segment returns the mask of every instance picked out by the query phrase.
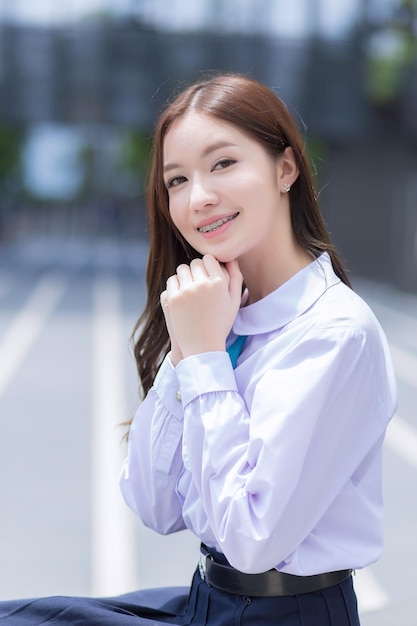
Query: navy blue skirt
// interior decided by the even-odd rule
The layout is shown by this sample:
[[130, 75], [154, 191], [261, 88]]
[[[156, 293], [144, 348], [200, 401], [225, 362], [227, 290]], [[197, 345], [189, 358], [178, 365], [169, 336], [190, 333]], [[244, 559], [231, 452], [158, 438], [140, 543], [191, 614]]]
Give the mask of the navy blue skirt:
[[54, 597], [0, 602], [0, 624], [10, 626], [72, 625], [79, 626], [130, 626], [167, 624], [184, 626], [188, 625], [201, 626], [359, 626], [359, 621], [356, 598], [351, 578], [339, 584], [317, 592], [293, 596], [264, 598], [246, 597], [227, 593], [211, 588], [201, 578], [197, 569], [190, 590], [181, 587], [144, 590], [113, 598]]

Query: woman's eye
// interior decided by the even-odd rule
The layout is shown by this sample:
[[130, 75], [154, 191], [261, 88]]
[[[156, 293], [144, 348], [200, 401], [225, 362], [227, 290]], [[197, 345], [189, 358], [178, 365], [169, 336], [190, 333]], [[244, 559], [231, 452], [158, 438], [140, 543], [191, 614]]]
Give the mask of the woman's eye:
[[222, 159], [216, 163], [213, 169], [214, 170], [224, 169], [235, 163], [236, 161], [232, 159]]
[[186, 181], [186, 178], [183, 176], [177, 176], [167, 181], [166, 185], [167, 189], [169, 189], [173, 187], [175, 187]]

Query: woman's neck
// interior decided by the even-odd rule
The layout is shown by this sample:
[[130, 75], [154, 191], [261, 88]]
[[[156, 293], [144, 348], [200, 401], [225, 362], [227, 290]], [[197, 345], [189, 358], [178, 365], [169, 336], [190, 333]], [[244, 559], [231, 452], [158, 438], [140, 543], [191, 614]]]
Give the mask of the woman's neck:
[[308, 265], [313, 261], [312, 257], [304, 250], [297, 245], [299, 244], [289, 245], [287, 250], [281, 249], [276, 249], [269, 255], [265, 254], [264, 252], [260, 255], [253, 254], [239, 259], [239, 265], [243, 275], [245, 284], [249, 293], [247, 304], [251, 304], [263, 298], [274, 291], [302, 269]]

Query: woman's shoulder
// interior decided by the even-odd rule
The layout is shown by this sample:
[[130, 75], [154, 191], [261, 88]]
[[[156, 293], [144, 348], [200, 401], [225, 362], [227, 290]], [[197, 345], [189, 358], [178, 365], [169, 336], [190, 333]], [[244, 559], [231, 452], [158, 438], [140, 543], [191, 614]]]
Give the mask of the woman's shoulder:
[[312, 307], [288, 326], [286, 341], [293, 349], [297, 355], [306, 352], [314, 354], [348, 354], [351, 358], [360, 356], [370, 363], [380, 362], [382, 364], [390, 360], [388, 344], [383, 330], [373, 311], [362, 297], [342, 282], [337, 282], [326, 289]]
[[379, 335], [383, 332], [379, 322], [371, 308], [365, 300], [357, 293], [352, 289], [340, 281], [325, 291], [311, 312], [316, 321], [317, 326], [324, 328], [343, 329], [349, 329], [358, 334], [374, 334]]

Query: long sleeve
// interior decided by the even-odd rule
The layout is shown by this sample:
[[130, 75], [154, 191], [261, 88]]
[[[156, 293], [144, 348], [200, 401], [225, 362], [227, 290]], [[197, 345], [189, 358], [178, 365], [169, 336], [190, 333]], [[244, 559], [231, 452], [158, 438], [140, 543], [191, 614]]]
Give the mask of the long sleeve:
[[167, 356], [161, 367], [152, 388], [137, 411], [131, 426], [128, 443], [128, 454], [123, 466], [120, 481], [121, 491], [128, 506], [137, 513], [145, 525], [162, 534], [173, 532], [185, 528], [181, 506], [176, 490], [176, 485], [183, 468], [181, 447], [182, 442], [183, 413], [181, 403], [177, 400], [178, 382], [175, 372]]
[[[357, 524], [372, 525], [372, 506], [379, 515], [380, 494], [377, 483], [373, 502], [368, 500], [361, 502], [361, 480], [373, 480], [367, 472], [373, 460], [374, 451], [380, 447], [388, 421], [394, 410], [390, 390], [385, 388], [385, 362], [378, 343], [370, 348], [373, 340], [350, 327], [316, 329], [274, 363], [274, 344], [270, 343], [262, 364], [257, 364], [258, 374], [242, 395], [237, 390], [233, 372], [225, 353], [210, 353], [184, 359], [177, 368], [184, 408], [183, 454], [185, 467], [191, 475], [217, 544], [234, 567], [252, 574], [278, 566], [283, 570], [299, 546], [307, 541], [320, 542], [320, 532], [315, 538], [313, 531], [322, 525], [326, 539], [320, 549], [329, 551], [328, 539], [332, 539], [333, 558], [343, 563], [345, 545], [342, 540], [338, 546], [338, 530], [332, 522], [339, 510], [349, 514], [350, 500], [357, 508]], [[297, 571], [313, 568], [313, 563], [297, 563]]]

